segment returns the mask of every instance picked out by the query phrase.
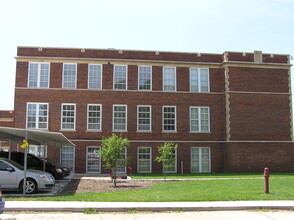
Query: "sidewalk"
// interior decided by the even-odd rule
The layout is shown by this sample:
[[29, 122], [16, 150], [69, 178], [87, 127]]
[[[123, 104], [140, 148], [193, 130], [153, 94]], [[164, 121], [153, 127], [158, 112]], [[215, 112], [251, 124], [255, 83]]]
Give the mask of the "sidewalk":
[[68, 212], [83, 212], [86, 210], [95, 210], [98, 212], [124, 212], [132, 210], [141, 211], [224, 211], [241, 210], [264, 209], [294, 210], [294, 201], [228, 201], [206, 202], [62, 202], [40, 201], [5, 201], [5, 207], [4, 212], [13, 211], [33, 211]]

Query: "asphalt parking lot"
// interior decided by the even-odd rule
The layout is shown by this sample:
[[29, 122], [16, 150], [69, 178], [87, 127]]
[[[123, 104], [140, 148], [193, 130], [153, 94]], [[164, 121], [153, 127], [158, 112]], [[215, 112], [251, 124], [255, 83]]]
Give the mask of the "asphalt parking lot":
[[[47, 196], [56, 195], [60, 193], [63, 189], [69, 182], [72, 178], [72, 175], [67, 177], [62, 180], [56, 180], [55, 186], [54, 187], [50, 189], [38, 190], [36, 193], [27, 195], [25, 196]], [[22, 192], [14, 191], [9, 191], [3, 190], [2, 195], [5, 199], [5, 196], [22, 196]]]

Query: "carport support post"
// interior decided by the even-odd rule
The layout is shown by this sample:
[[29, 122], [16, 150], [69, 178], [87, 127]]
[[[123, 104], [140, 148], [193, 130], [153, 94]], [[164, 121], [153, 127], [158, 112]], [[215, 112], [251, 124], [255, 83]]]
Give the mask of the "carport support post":
[[[27, 147], [29, 146], [27, 146], [24, 151], [24, 173], [23, 188], [23, 195], [27, 194], [26, 193], [26, 183], [27, 167]], [[25, 132], [25, 140], [28, 141], [28, 133], [26, 129]]]

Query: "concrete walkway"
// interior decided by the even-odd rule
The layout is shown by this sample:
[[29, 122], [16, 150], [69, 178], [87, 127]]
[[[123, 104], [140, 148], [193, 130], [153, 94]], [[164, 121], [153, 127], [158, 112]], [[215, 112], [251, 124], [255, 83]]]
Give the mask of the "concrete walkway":
[[121, 211], [125, 212], [133, 210], [138, 211], [224, 211], [241, 210], [264, 209], [294, 210], [294, 201], [229, 201], [207, 202], [62, 202], [40, 201], [5, 201], [5, 207], [4, 211], [29, 211], [62, 212], [84, 212], [87, 210], [95, 210], [98, 212], [117, 212]]
[[144, 220], [148, 219], [157, 220], [183, 220], [181, 219], [190, 220], [231, 220], [294, 220], [294, 212], [284, 211], [219, 211], [209, 212], [205, 211], [203, 212], [180, 212], [158, 213], [99, 213], [95, 214], [73, 213], [20, 213], [6, 214], [0, 215], [0, 220], [42, 220], [46, 219], [55, 220], [118, 220]]

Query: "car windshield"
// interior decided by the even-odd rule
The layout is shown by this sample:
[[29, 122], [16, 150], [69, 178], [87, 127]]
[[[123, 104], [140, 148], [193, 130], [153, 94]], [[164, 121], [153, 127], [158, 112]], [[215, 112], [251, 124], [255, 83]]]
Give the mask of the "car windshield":
[[24, 167], [21, 165], [11, 160], [7, 159], [4, 160], [4, 161], [11, 164], [12, 165], [17, 168], [21, 170], [24, 170]]

